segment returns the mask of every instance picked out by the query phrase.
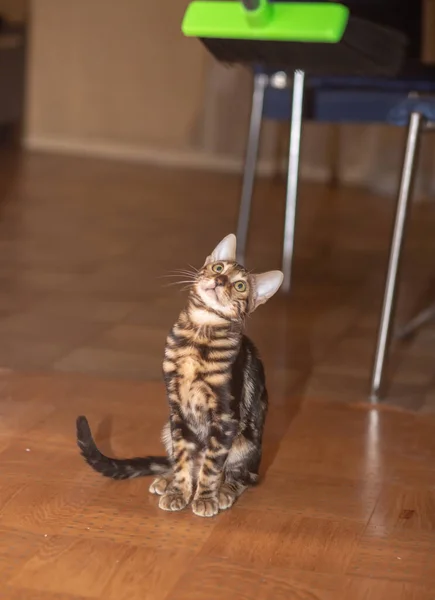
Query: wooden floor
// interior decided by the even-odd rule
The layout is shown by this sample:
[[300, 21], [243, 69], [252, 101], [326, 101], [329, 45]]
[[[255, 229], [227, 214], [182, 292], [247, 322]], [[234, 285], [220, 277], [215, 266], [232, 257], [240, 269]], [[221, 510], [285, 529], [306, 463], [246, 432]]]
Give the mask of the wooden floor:
[[[161, 452], [159, 435], [167, 410], [160, 373], [164, 337], [185, 300], [177, 288], [167, 287], [165, 274], [189, 263], [199, 266], [214, 244], [234, 229], [240, 181], [239, 177], [154, 169], [134, 165], [56, 157], [4, 155], [0, 163], [0, 600], [82, 600], [86, 598], [142, 600], [246, 599], [285, 600], [433, 600], [435, 592], [435, 325], [428, 326], [409, 343], [392, 348], [388, 401], [376, 408], [366, 402], [392, 220], [393, 202], [358, 190], [303, 184], [299, 203], [293, 288], [290, 296], [278, 295], [252, 317], [248, 330], [258, 345], [266, 365], [271, 407], [266, 430], [262, 485], [246, 494], [232, 510], [211, 520], [199, 519], [188, 510], [178, 514], [164, 513], [147, 490], [150, 481], [110, 482], [94, 474], [81, 460], [75, 445], [75, 416], [87, 414], [103, 450], [122, 456]], [[408, 235], [398, 316], [402, 321], [434, 299], [435, 208], [416, 205]], [[257, 187], [247, 267], [259, 270], [279, 267], [284, 183], [264, 180]]]
[[94, 473], [82, 462], [74, 445], [74, 417], [81, 412], [88, 414], [103, 450], [121, 455], [161, 451], [157, 434], [166, 414], [164, 391], [160, 383], [103, 381], [75, 375], [26, 376], [22, 374], [1, 377], [0, 484], [0, 563], [1, 599], [14, 600], [66, 600], [92, 598], [108, 600], [281, 599], [331, 600], [427, 600], [435, 598], [435, 416], [328, 403], [312, 403], [300, 409], [289, 425], [279, 427], [275, 409], [267, 431], [262, 485], [246, 494], [233, 509], [213, 519], [201, 519], [188, 510], [181, 513], [167, 513], [158, 509], [156, 497], [148, 495], [148, 479], [112, 483]]
[[[190, 263], [199, 266], [214, 244], [235, 228], [240, 188], [239, 176], [159, 170], [138, 165], [37, 155], [5, 156], [0, 160], [0, 366], [15, 370], [84, 373], [101, 377], [160, 381], [162, 351], [166, 334], [184, 302], [183, 296], [165, 275]], [[320, 185], [302, 185], [297, 218], [293, 287], [290, 296], [277, 295], [250, 320], [249, 329], [264, 356], [270, 383], [278, 393], [288, 397], [295, 392], [344, 402], [365, 400], [377, 331], [394, 206], [392, 201], [349, 188], [332, 190]], [[408, 235], [398, 318], [405, 320], [434, 298], [435, 208], [416, 205]], [[435, 328], [432, 324], [408, 345], [396, 346], [392, 357], [389, 401], [414, 410], [433, 410]], [[257, 271], [280, 267], [285, 182], [261, 180], [256, 190], [247, 265]]]

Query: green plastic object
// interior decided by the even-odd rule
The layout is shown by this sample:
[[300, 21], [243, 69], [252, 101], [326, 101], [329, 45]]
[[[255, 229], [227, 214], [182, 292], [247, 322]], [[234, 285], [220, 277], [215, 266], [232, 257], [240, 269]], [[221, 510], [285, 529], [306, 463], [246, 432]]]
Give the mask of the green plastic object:
[[342, 4], [329, 2], [325, 3], [270, 3], [265, 0], [261, 0], [255, 10], [247, 10], [240, 1], [217, 1], [195, 0], [188, 7], [182, 23], [182, 31], [186, 37], [299, 42], [330, 43], [334, 44], [340, 42], [346, 28], [349, 16], [349, 9]]

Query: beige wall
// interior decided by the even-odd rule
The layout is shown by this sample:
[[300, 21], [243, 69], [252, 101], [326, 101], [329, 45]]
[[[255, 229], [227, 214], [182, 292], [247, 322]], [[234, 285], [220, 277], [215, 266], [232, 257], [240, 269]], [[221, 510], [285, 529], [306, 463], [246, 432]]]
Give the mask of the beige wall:
[[29, 57], [28, 96], [26, 125], [27, 137], [31, 139], [106, 143], [110, 145], [125, 144], [175, 149], [188, 147], [195, 118], [201, 107], [203, 71], [205, 52], [198, 41], [184, 38], [180, 28], [187, 0], [31, 0], [31, 36]]
[[[218, 168], [241, 168], [250, 98], [247, 84], [241, 95], [237, 71], [231, 70], [217, 88], [216, 77], [204, 82], [207, 56], [199, 41], [184, 39], [179, 28], [188, 0], [31, 0], [31, 28], [29, 78], [26, 123], [26, 138], [29, 147], [56, 151], [60, 150], [170, 163], [203, 165]], [[426, 13], [424, 24], [426, 39], [424, 53], [426, 60], [435, 60], [435, 0], [426, 0]], [[229, 137], [236, 151], [206, 141], [210, 138]], [[202, 123], [201, 140], [192, 151], [194, 132], [198, 133], [198, 119]], [[12, 7], [25, 6], [25, 0], [0, 0]]]

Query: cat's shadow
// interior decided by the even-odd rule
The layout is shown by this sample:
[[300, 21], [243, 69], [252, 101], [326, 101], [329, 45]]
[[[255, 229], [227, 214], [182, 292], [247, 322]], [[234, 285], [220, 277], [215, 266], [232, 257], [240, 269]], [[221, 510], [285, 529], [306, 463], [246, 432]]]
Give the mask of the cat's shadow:
[[102, 453], [108, 456], [114, 456], [114, 452], [112, 444], [113, 425], [114, 419], [112, 415], [106, 415], [99, 424], [95, 433], [95, 439]]

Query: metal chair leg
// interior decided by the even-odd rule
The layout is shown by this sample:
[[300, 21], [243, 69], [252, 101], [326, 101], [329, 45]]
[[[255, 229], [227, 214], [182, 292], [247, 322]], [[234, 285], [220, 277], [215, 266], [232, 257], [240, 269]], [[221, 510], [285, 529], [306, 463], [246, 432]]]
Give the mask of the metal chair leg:
[[372, 376], [370, 398], [373, 403], [380, 400], [385, 372], [385, 368], [397, 293], [397, 286], [404, 235], [409, 210], [416, 159], [423, 116], [419, 113], [412, 113], [410, 119], [404, 161], [402, 169], [393, 233], [390, 250], [390, 254], [379, 329]]
[[244, 170], [241, 198], [237, 229], [237, 262], [243, 265], [245, 261], [246, 248], [249, 226], [253, 191], [261, 129], [262, 117], [265, 91], [268, 84], [268, 76], [264, 74], [257, 74], [254, 79], [254, 86], [247, 147]]
[[398, 340], [402, 340], [406, 339], [410, 337], [419, 329], [424, 325], [430, 321], [435, 319], [435, 304], [432, 304], [431, 306], [423, 310], [407, 323], [401, 327], [397, 330], [394, 337]]
[[282, 287], [283, 291], [287, 293], [290, 289], [292, 263], [294, 244], [294, 240], [297, 194], [298, 190], [299, 165], [301, 138], [305, 72], [298, 70], [297, 69], [294, 74], [292, 102], [290, 141], [287, 183], [283, 249], [282, 264], [282, 269], [284, 276]]

